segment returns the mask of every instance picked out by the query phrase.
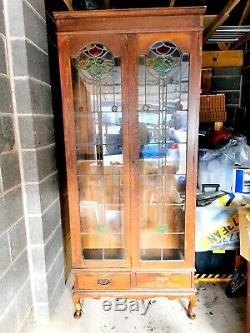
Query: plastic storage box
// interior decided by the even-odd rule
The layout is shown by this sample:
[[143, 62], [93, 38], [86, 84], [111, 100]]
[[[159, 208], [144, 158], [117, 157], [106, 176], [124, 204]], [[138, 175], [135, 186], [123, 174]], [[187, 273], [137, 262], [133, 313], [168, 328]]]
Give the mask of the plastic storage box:
[[202, 187], [202, 184], [220, 184], [220, 189], [227, 192], [231, 192], [232, 189], [233, 179], [234, 162], [232, 161], [224, 155], [223, 156], [220, 152], [206, 149], [199, 149], [198, 173], [198, 186], [201, 191]]

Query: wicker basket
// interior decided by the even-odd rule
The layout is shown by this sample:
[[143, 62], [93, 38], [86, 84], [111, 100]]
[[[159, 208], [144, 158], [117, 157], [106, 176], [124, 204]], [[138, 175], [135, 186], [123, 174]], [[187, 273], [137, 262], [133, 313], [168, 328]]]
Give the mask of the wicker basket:
[[200, 122], [225, 122], [227, 116], [225, 108], [225, 95], [223, 94], [217, 94], [215, 95], [201, 95], [200, 98]]

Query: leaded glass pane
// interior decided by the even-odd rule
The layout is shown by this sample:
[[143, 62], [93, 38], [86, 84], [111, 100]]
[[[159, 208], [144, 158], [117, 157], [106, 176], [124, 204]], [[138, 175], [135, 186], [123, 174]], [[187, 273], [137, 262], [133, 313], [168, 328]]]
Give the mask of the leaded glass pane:
[[74, 101], [74, 112], [78, 184], [80, 201], [79, 205], [81, 229], [82, 257], [87, 260], [124, 259], [125, 254], [124, 247], [124, 208], [123, 189], [124, 185], [123, 174], [123, 148], [122, 131], [123, 115], [121, 107], [121, 69], [119, 57], [114, 57], [107, 47], [99, 43], [91, 43], [84, 47], [78, 57], [71, 58]]
[[107, 49], [104, 45], [96, 43], [92, 43], [87, 45], [80, 53], [78, 60], [78, 65], [79, 69], [83, 72], [85, 76], [89, 78], [89, 79], [100, 80], [110, 73], [114, 66], [114, 59], [111, 52]]
[[155, 43], [151, 46], [147, 55], [146, 56], [146, 64], [147, 68], [150, 72], [154, 76], [163, 78], [176, 66], [180, 63], [181, 53], [179, 49], [177, 48], [175, 44], [168, 42], [164, 41], [160, 41]]
[[188, 87], [189, 65], [189, 55], [184, 53], [173, 43], [166, 41], [157, 41], [150, 48], [147, 54], [139, 56], [138, 63], [138, 100], [139, 138], [140, 142], [139, 153], [139, 185], [140, 207], [139, 212], [140, 234], [140, 260], [155, 260], [159, 261], [172, 260], [184, 260], [185, 216], [186, 170], [187, 125], [188, 119]]

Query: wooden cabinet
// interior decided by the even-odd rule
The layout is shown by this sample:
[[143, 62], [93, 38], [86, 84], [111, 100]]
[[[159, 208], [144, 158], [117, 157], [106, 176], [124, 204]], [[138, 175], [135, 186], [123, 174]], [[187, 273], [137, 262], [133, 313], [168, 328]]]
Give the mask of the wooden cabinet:
[[188, 312], [190, 317], [194, 317], [192, 310], [195, 303], [195, 290], [193, 282], [196, 176], [199, 96], [200, 90], [202, 15], [204, 7], [128, 10], [110, 10], [87, 12], [62, 12], [53, 14], [57, 25], [67, 170], [68, 198], [69, 202], [74, 283], [73, 298], [76, 305], [76, 318], [81, 314], [80, 299], [86, 297], [100, 297], [105, 295], [137, 297], [188, 297], [190, 301]]

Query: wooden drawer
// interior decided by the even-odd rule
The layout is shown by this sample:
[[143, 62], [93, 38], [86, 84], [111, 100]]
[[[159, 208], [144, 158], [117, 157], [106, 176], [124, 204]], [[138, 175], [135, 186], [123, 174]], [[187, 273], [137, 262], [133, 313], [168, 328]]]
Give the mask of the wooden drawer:
[[83, 272], [81, 273], [75, 273], [75, 288], [79, 289], [88, 290], [123, 290], [130, 289], [131, 285], [131, 278], [130, 273], [126, 272]]
[[179, 273], [163, 272], [161, 273], [136, 273], [135, 276], [135, 282], [136, 288], [144, 288], [153, 289], [155, 288], [164, 289], [191, 288], [191, 274], [189, 273]]

